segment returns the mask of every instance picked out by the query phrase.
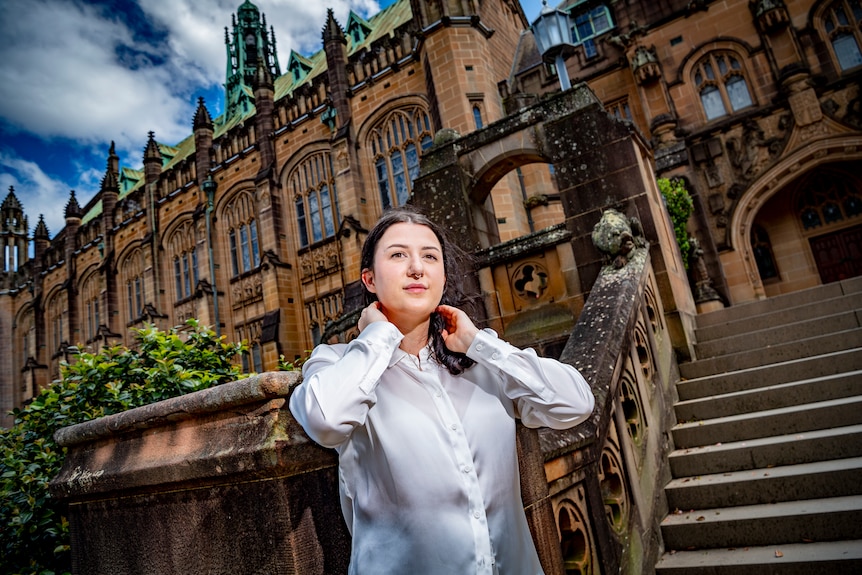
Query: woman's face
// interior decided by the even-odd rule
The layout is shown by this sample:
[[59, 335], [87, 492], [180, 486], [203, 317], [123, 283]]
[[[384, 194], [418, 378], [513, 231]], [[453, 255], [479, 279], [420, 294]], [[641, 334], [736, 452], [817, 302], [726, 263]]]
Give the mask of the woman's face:
[[362, 271], [362, 280], [368, 290], [376, 295], [388, 319], [400, 327], [408, 327], [425, 321], [441, 302], [445, 284], [445, 275], [442, 248], [438, 238], [431, 229], [424, 225], [408, 223], [396, 223], [389, 227], [381, 237], [375, 248], [372, 268]]

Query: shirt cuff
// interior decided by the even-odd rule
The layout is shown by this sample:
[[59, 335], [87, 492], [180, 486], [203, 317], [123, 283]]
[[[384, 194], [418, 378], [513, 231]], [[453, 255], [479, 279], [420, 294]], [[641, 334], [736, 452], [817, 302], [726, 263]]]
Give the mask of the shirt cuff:
[[500, 340], [492, 330], [486, 328], [477, 333], [466, 353], [466, 355], [472, 359], [497, 366], [504, 362], [509, 352], [507, 343]]
[[378, 321], [370, 324], [361, 332], [357, 339], [362, 341], [375, 357], [372, 363], [373, 367], [359, 383], [359, 387], [364, 393], [369, 394], [373, 391], [380, 376], [388, 365], [393, 354], [403, 338], [403, 334], [391, 322]]

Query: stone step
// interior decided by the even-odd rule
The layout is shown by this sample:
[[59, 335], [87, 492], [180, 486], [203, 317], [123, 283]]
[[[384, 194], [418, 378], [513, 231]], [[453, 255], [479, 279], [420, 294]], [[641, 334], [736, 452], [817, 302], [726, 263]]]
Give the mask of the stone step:
[[862, 395], [807, 404], [723, 417], [702, 421], [677, 424], [671, 429], [675, 447], [680, 449], [706, 445], [805, 432], [830, 427], [839, 427], [862, 424]]
[[772, 503], [776, 502], [862, 494], [862, 457], [832, 460], [704, 475], [674, 479], [665, 487], [669, 508], [673, 509], [712, 508]]
[[681, 376], [688, 379], [798, 359], [862, 347], [862, 329], [853, 329], [799, 340], [764, 348], [756, 348], [728, 355], [700, 360], [680, 365]]
[[[853, 310], [807, 320], [791, 322], [762, 329], [757, 325], [747, 325], [734, 335], [702, 342], [699, 338], [695, 346], [697, 359], [705, 359], [774, 346], [791, 342], [858, 328], [862, 325], [862, 310]], [[858, 297], [862, 302], [862, 294]]]
[[862, 292], [862, 276], [832, 283], [756, 301], [743, 303], [697, 316], [697, 325], [701, 328], [734, 321], [819, 302], [852, 294]]
[[721, 443], [676, 450], [669, 455], [669, 460], [672, 476], [676, 478], [761, 468], [772, 465], [777, 466], [855, 457], [862, 457], [862, 424], [777, 436], [753, 439], [735, 442]]
[[738, 320], [700, 327], [698, 318], [695, 339], [699, 342], [705, 342], [732, 336], [751, 331], [761, 330], [797, 322], [805, 321], [862, 309], [862, 292], [811, 303], [805, 305], [754, 316], [747, 316]]
[[862, 370], [791, 382], [687, 400], [679, 401], [675, 406], [676, 417], [680, 421], [695, 421], [778, 408], [862, 394]]
[[838, 497], [721, 508], [701, 509], [671, 514], [662, 521], [661, 530], [666, 549], [686, 550], [695, 549], [782, 545], [812, 541], [833, 541], [862, 539], [862, 494]]
[[862, 573], [862, 540], [796, 543], [778, 546], [746, 547], [671, 552], [664, 554], [656, 566], [656, 574], [661, 575], [729, 575], [752, 574], [785, 575], [832, 575]]
[[[676, 385], [680, 400], [690, 400], [712, 395], [730, 393], [818, 377], [838, 374], [844, 372], [862, 370], [862, 347], [836, 352], [734, 371], [717, 374], [711, 374], [681, 381]], [[684, 373], [690, 364], [682, 364], [680, 368]]]

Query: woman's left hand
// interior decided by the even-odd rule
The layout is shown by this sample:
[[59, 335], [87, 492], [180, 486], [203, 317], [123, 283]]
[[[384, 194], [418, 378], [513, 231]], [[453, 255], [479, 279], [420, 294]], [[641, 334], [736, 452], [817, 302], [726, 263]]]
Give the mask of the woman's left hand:
[[445, 345], [450, 351], [458, 353], [466, 353], [472, 342], [479, 330], [475, 326], [466, 313], [459, 309], [448, 305], [440, 305], [436, 309], [443, 319], [446, 325], [445, 329], [441, 332]]

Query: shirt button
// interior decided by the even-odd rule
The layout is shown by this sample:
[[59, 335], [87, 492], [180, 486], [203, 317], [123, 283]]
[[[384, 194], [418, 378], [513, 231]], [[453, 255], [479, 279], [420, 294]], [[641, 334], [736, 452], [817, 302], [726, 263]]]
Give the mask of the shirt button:
[[494, 352], [492, 355], [492, 359], [496, 359], [495, 360], [500, 358], [500, 353], [498, 352]]
[[439, 398], [442, 397], [442, 394], [439, 390], [435, 392], [435, 396]]
[[456, 424], [451, 424], [451, 426], [450, 426], [453, 431], [458, 429]]
[[481, 351], [483, 348], [484, 350], [484, 345], [481, 343], [480, 343], [476, 345], [476, 350]]
[[474, 518], [479, 519], [481, 515], [479, 511], [474, 511], [473, 514]]
[[465, 473], [469, 473], [472, 469], [473, 468], [469, 465], [465, 465], [463, 468], [463, 472]]

